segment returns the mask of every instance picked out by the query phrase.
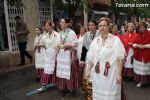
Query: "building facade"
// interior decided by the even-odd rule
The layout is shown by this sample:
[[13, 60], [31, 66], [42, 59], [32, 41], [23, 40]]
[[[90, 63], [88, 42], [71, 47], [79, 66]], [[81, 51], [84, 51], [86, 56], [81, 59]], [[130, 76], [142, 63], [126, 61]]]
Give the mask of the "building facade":
[[33, 45], [35, 34], [35, 28], [38, 26], [42, 26], [44, 25], [44, 21], [48, 19], [53, 19], [53, 9], [52, 4], [53, 0], [23, 0], [23, 5], [18, 7], [12, 6], [10, 6], [7, 2], [7, 0], [1, 0], [0, 3], [0, 72], [2, 72], [7, 69], [11, 68], [17, 65], [18, 64], [20, 59], [19, 58], [18, 46], [15, 34], [15, 16], [21, 16], [24, 21], [27, 25], [28, 29], [29, 29], [30, 33], [28, 36], [28, 40], [27, 49], [29, 51], [34, 55], [33, 50]]

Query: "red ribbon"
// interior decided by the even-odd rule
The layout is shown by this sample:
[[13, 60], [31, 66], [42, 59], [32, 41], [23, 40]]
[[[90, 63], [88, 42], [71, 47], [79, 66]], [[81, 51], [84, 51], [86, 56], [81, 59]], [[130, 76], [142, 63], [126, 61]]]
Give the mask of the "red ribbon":
[[67, 51], [68, 49], [69, 48], [64, 48], [64, 51]]
[[96, 65], [95, 70], [96, 73], [100, 73], [100, 65], [99, 60]]
[[105, 76], [109, 75], [108, 74], [108, 73], [110, 66], [109, 62], [106, 62], [105, 65], [104, 77]]

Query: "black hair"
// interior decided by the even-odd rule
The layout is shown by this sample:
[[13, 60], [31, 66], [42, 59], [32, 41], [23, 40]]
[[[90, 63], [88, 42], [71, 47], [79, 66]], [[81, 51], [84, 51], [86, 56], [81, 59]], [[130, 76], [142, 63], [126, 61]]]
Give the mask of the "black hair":
[[70, 23], [70, 19], [68, 18], [61, 18], [64, 19], [66, 23]]
[[91, 20], [88, 22], [91, 22], [95, 24], [95, 26], [98, 26], [98, 24], [95, 20]]

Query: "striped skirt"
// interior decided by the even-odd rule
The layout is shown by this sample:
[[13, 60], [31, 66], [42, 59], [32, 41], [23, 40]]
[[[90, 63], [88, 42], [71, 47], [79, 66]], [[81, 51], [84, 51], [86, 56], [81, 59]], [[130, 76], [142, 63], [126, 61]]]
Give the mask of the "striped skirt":
[[146, 84], [150, 83], [150, 62], [146, 63], [141, 62], [135, 59], [134, 60], [134, 65], [133, 63], [134, 67], [134, 74], [135, 72], [134, 76], [134, 80], [138, 83]]
[[135, 74], [134, 77], [134, 79], [136, 83], [140, 83], [141, 82], [143, 84], [149, 84], [150, 82], [150, 75], [141, 75]]
[[49, 74], [43, 73], [41, 79], [41, 83], [44, 85], [51, 84], [55, 84], [56, 83], [56, 79], [55, 75], [51, 75]]
[[45, 71], [43, 71], [41, 79], [41, 83], [44, 85], [51, 84], [55, 84], [56, 82], [56, 68], [55, 66], [54, 74], [47, 74], [43, 72]]
[[[80, 87], [81, 87], [81, 83], [82, 77], [80, 73], [79, 75], [80, 71], [78, 58], [77, 60], [76, 57], [77, 59], [77, 55], [76, 51], [73, 51], [71, 54], [71, 58], [72, 62], [70, 76], [70, 80], [69, 80], [62, 78], [57, 77], [56, 79], [56, 83], [55, 83], [57, 87], [58, 88], [62, 90], [74, 90]], [[56, 69], [57, 71], [57, 66]]]
[[43, 72], [43, 69], [35, 68], [35, 77], [41, 77]]
[[132, 78], [134, 74], [133, 75], [134, 71], [133, 73], [133, 68], [124, 68], [123, 71], [123, 76], [126, 77]]

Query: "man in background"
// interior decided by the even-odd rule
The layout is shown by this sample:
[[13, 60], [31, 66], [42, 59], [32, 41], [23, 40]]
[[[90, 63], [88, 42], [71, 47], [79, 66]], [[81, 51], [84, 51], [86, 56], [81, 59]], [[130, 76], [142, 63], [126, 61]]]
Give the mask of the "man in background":
[[16, 31], [15, 31], [18, 43], [20, 54], [20, 58], [21, 58], [19, 66], [20, 65], [25, 65], [25, 57], [26, 55], [28, 59], [29, 57], [30, 63], [32, 63], [32, 59], [33, 57], [26, 51], [27, 43], [28, 39], [27, 39], [29, 32], [29, 31], [26, 24], [23, 22], [20, 16], [16, 16], [15, 18], [16, 24]]

